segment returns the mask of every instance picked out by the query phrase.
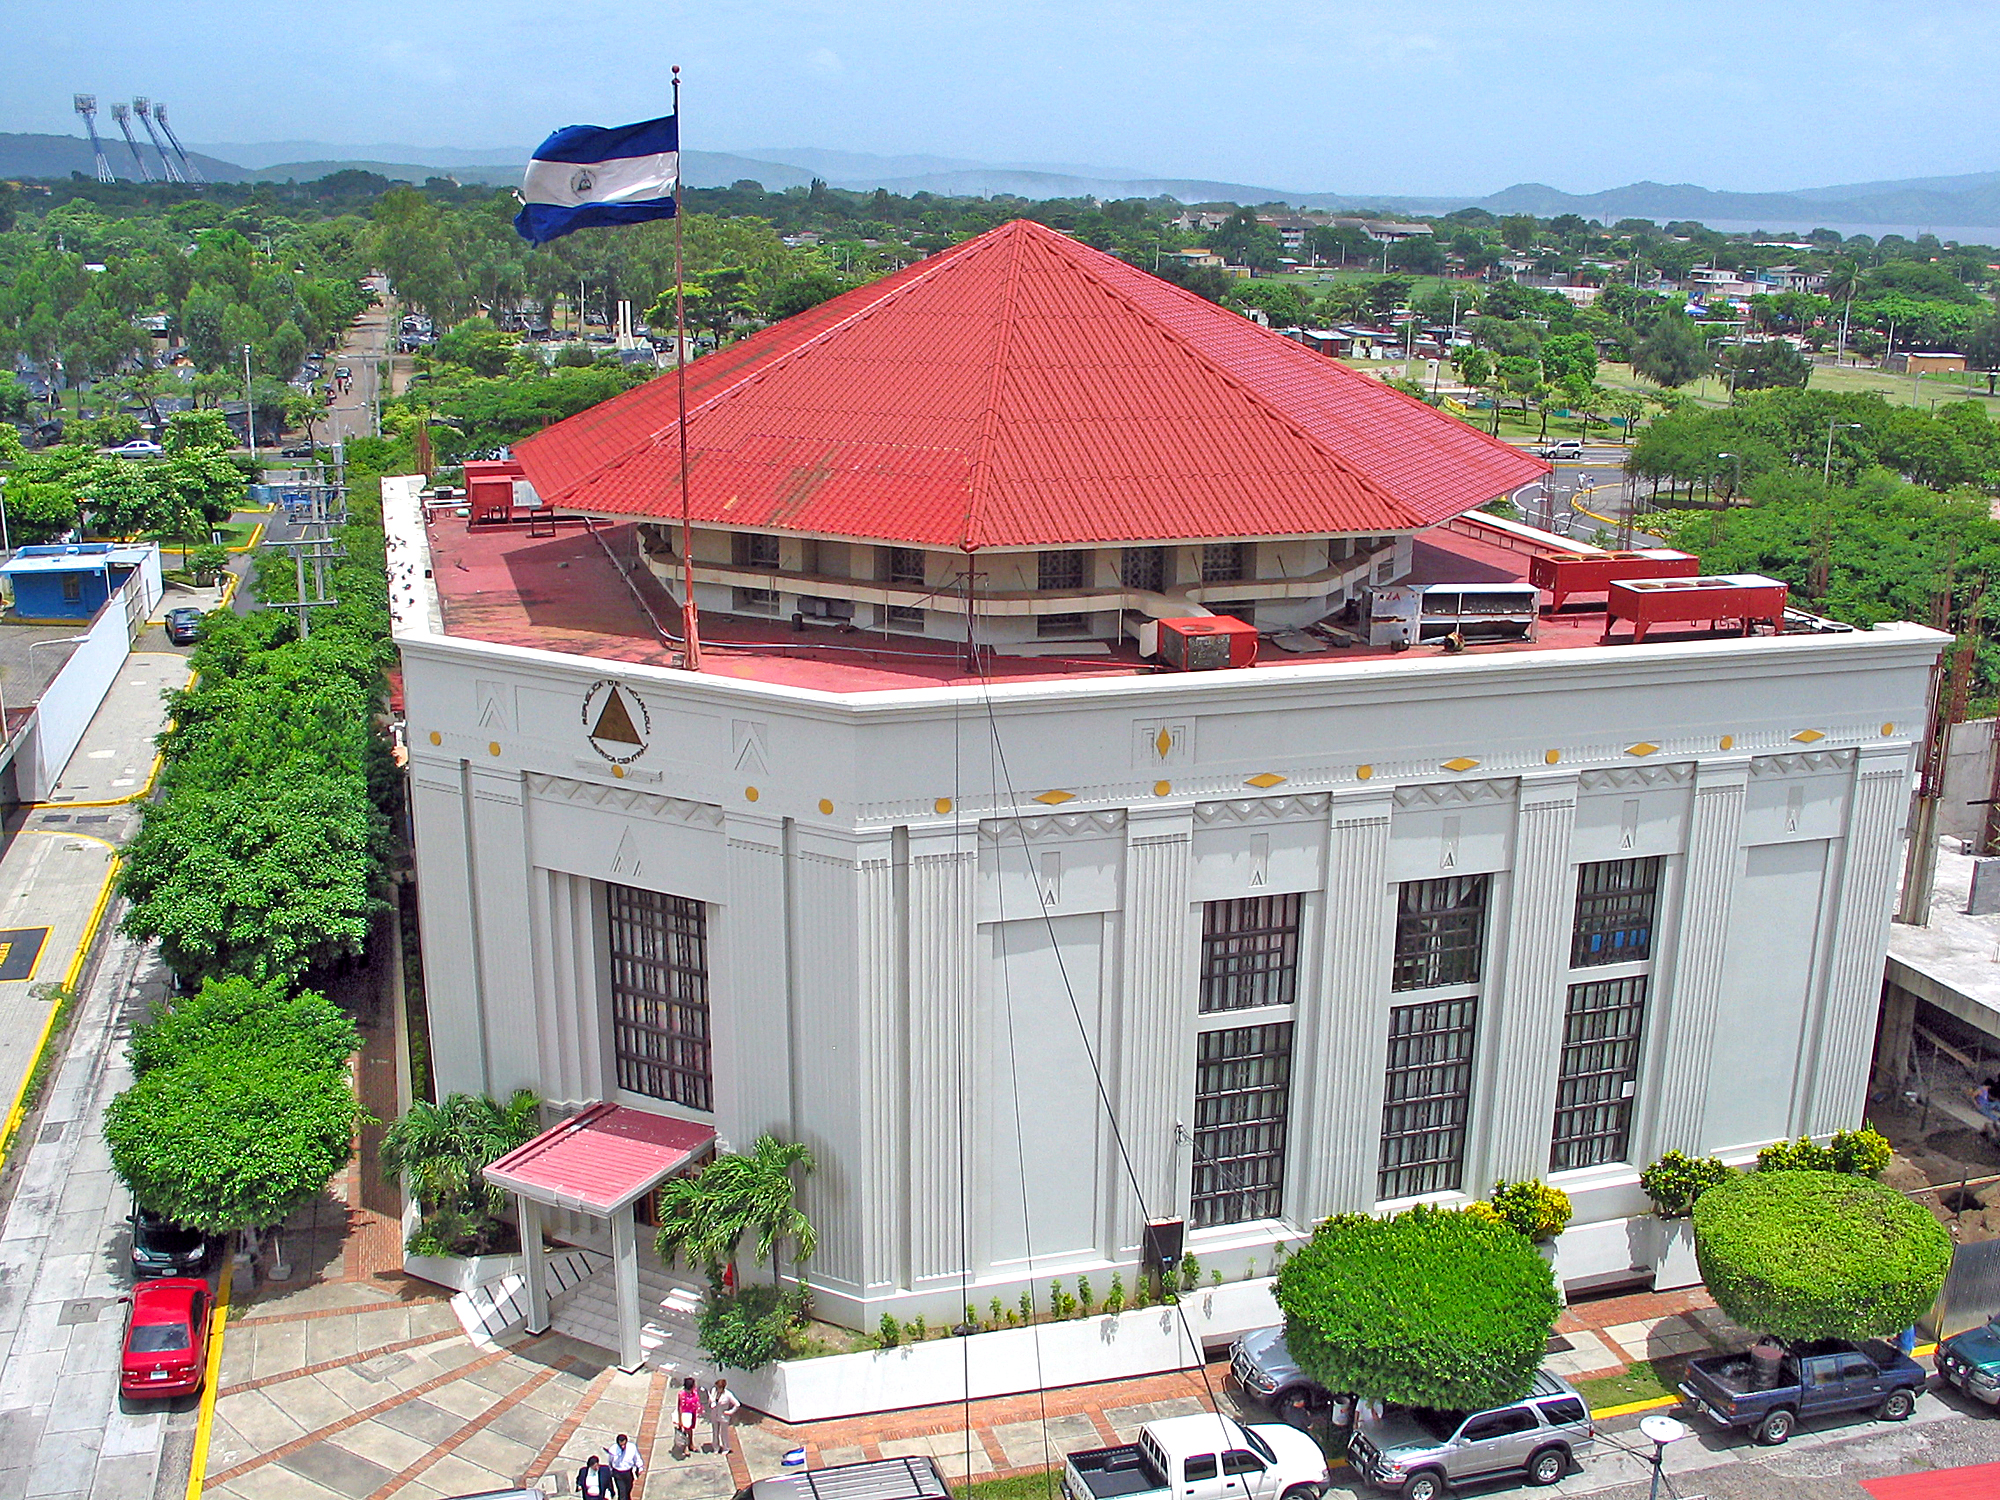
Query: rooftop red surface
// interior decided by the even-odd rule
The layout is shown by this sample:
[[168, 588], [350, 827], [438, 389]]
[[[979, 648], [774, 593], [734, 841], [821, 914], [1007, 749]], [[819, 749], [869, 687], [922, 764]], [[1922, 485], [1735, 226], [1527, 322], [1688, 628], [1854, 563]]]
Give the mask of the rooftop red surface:
[[486, 1169], [489, 1178], [510, 1189], [529, 1188], [538, 1201], [554, 1201], [586, 1211], [607, 1212], [627, 1203], [708, 1146], [716, 1138], [713, 1128], [602, 1102], [565, 1121], [504, 1156]]
[[[454, 636], [602, 659], [667, 666], [679, 663], [679, 649], [666, 643], [656, 621], [678, 627], [678, 608], [643, 567], [621, 577], [606, 551], [628, 560], [638, 553], [632, 524], [603, 526], [597, 534], [568, 522], [553, 536], [532, 537], [524, 524], [471, 526], [447, 515], [427, 528], [446, 632]], [[703, 672], [833, 692], [860, 692], [993, 681], [1027, 681], [1137, 675], [1159, 670], [1128, 642], [1113, 645], [1111, 654], [1065, 658], [983, 655], [981, 675], [966, 670], [962, 645], [865, 632], [795, 631], [782, 623], [706, 614], [702, 618]], [[1411, 582], [1525, 582], [1531, 553], [1509, 549], [1504, 536], [1471, 519], [1455, 524], [1481, 536], [1439, 527], [1417, 538]], [[1604, 627], [1603, 608], [1574, 602], [1563, 613], [1543, 616], [1536, 640], [1470, 645], [1467, 655], [1596, 646]], [[1385, 649], [1332, 646], [1296, 655], [1265, 641], [1259, 661], [1264, 666], [1373, 659], [1392, 655]], [[1649, 640], [1707, 633], [1661, 628]], [[1441, 648], [1425, 644], [1403, 654], [1420, 660]]]
[[[1465, 512], [1537, 478], [1548, 466], [1415, 400], [1130, 265], [1031, 221], [1016, 220], [691, 363], [687, 370], [692, 514], [699, 522], [972, 549], [1127, 541], [1407, 531]], [[656, 518], [679, 516], [675, 379], [670, 373], [522, 441], [515, 453], [543, 499], [568, 510]]]

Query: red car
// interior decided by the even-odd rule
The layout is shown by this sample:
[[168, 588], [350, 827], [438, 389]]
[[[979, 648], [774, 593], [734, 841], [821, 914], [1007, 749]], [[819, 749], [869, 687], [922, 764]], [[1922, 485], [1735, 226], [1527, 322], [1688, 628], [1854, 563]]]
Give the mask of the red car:
[[206, 1280], [195, 1278], [169, 1278], [138, 1283], [128, 1301], [130, 1308], [121, 1364], [121, 1393], [128, 1398], [176, 1397], [196, 1393], [202, 1386], [210, 1290]]

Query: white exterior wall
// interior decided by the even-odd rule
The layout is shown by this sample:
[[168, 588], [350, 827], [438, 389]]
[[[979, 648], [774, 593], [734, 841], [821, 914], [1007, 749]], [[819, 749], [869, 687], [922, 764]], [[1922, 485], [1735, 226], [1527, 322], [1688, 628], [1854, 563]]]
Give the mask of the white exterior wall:
[[[823, 1311], [853, 1323], [1016, 1298], [1023, 1277], [1131, 1274], [1143, 1219], [1188, 1212], [1201, 902], [1295, 890], [1304, 902], [1283, 1220], [1192, 1232], [1190, 1250], [1233, 1276], [1328, 1213], [1374, 1207], [1388, 1017], [1397, 882], [1486, 871], [1493, 880], [1464, 1186], [1476, 1197], [1498, 1177], [1547, 1176], [1577, 864], [1659, 854], [1666, 868], [1628, 1163], [1557, 1176], [1578, 1207], [1561, 1263], [1568, 1277], [1618, 1273], [1639, 1262], [1622, 1220], [1645, 1210], [1636, 1170], [1670, 1147], [1742, 1159], [1770, 1140], [1858, 1124], [1911, 763], [1938, 634], [1907, 625], [1845, 635], [1394, 659], [1217, 673], [838, 695], [444, 638], [421, 591], [400, 609], [432, 1049], [440, 1091], [534, 1088], [561, 1105], [601, 1098], [686, 1114], [612, 1089], [601, 883], [639, 885], [707, 903], [717, 1132], [736, 1148], [768, 1129], [808, 1143], [821, 1164], [805, 1195], [822, 1237], [812, 1276]], [[620, 774], [585, 739], [581, 702], [606, 677], [639, 699], [651, 718], [648, 748]], [[391, 499], [392, 569], [420, 540]]]

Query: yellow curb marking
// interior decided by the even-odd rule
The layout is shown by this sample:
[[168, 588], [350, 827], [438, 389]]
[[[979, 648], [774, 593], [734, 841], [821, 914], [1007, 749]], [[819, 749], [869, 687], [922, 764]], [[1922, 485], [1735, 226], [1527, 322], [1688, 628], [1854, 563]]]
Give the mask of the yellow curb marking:
[[188, 1485], [186, 1493], [187, 1500], [201, 1500], [219, 1387], [219, 1369], [223, 1351], [226, 1320], [229, 1312], [233, 1275], [233, 1256], [225, 1259], [221, 1273], [208, 1336], [203, 1392], [194, 1441]]

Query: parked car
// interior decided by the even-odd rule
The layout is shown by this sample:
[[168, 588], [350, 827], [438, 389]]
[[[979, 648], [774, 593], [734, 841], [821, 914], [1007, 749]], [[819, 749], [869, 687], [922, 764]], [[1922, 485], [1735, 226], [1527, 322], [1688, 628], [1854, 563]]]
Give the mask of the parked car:
[[1449, 1485], [1520, 1474], [1532, 1485], [1553, 1485], [1564, 1477], [1572, 1463], [1595, 1449], [1595, 1430], [1585, 1402], [1572, 1385], [1542, 1370], [1522, 1399], [1500, 1406], [1472, 1413], [1391, 1406], [1382, 1418], [1361, 1423], [1349, 1444], [1347, 1459], [1361, 1477], [1378, 1488], [1398, 1491], [1407, 1500], [1439, 1500]]
[[1989, 1406], [2000, 1406], [2000, 1314], [1995, 1314], [1984, 1324], [1952, 1336], [1939, 1344], [1933, 1356], [1938, 1374], [1970, 1397]]
[[1353, 1406], [1349, 1398], [1334, 1395], [1304, 1374], [1290, 1354], [1281, 1325], [1247, 1331], [1231, 1344], [1229, 1377], [1250, 1396], [1291, 1426], [1304, 1428], [1329, 1415], [1342, 1425]]
[[289, 459], [301, 459], [310, 460], [316, 458], [317, 454], [316, 446], [309, 444], [287, 447], [281, 450], [281, 457]]
[[1134, 1500], [1154, 1496], [1174, 1500], [1318, 1500], [1329, 1479], [1325, 1456], [1312, 1436], [1282, 1424], [1246, 1426], [1222, 1414], [1206, 1413], [1153, 1421], [1142, 1426], [1136, 1443], [1076, 1452], [1066, 1456], [1061, 1487], [1067, 1500]]
[[755, 1481], [737, 1493], [734, 1500], [947, 1500], [949, 1491], [935, 1460], [925, 1455], [883, 1459], [786, 1472]]
[[131, 1258], [135, 1280], [199, 1276], [207, 1269], [211, 1254], [210, 1238], [201, 1231], [178, 1224], [147, 1209], [136, 1207], [127, 1218], [132, 1230]]
[[203, 612], [197, 608], [184, 606], [168, 611], [165, 617], [165, 627], [170, 642], [177, 645], [191, 644], [199, 639], [201, 632]]
[[106, 451], [111, 455], [123, 457], [160, 457], [164, 451], [161, 445], [146, 439], [136, 438]]
[[1925, 1372], [1913, 1359], [1879, 1340], [1859, 1344], [1829, 1339], [1772, 1350], [1776, 1358], [1760, 1358], [1751, 1351], [1692, 1360], [1678, 1389], [1695, 1409], [1720, 1426], [1749, 1430], [1759, 1444], [1776, 1445], [1785, 1442], [1802, 1419], [1866, 1410], [1888, 1421], [1908, 1418], [1926, 1382]]
[[346, 380], [351, 378], [351, 370], [349, 366], [341, 365], [336, 367], [335, 375], [337, 379]]
[[1569, 460], [1580, 460], [1582, 456], [1582, 444], [1576, 440], [1560, 440], [1553, 443], [1546, 444], [1536, 449], [1536, 456], [1548, 461]]
[[202, 1384], [210, 1289], [205, 1279], [183, 1277], [141, 1282], [126, 1300], [129, 1310], [121, 1361], [120, 1390], [125, 1397], [141, 1399], [177, 1397], [197, 1393]]

